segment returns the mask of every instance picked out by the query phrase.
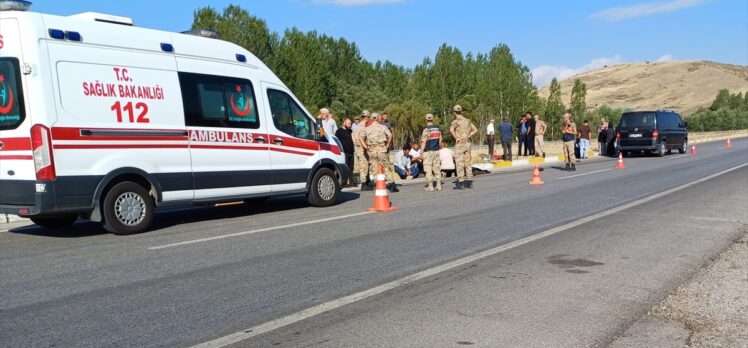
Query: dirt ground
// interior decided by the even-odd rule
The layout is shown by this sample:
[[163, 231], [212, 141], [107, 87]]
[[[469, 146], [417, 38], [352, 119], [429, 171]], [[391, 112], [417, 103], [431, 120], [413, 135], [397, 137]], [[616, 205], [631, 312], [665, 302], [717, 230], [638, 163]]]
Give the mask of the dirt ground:
[[631, 326], [628, 331], [610, 346], [618, 348], [633, 347], [748, 347], [748, 225], [744, 225], [742, 237], [710, 264], [701, 270], [688, 282], [680, 287], [663, 301], [650, 310], [645, 318]]

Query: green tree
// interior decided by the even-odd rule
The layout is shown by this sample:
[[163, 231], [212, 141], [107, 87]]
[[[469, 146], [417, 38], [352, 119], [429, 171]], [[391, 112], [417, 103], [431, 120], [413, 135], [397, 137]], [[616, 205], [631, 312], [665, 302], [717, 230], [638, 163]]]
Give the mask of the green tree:
[[725, 107], [729, 107], [730, 103], [730, 94], [728, 89], [721, 89], [718, 93], [717, 97], [715, 99], [710, 108], [710, 110], [715, 111]]
[[560, 84], [556, 78], [553, 78], [549, 88], [550, 92], [547, 101], [545, 111], [546, 120], [548, 124], [550, 132], [546, 133], [550, 135], [548, 139], [557, 139], [561, 136], [559, 132], [561, 119], [566, 109], [561, 98], [561, 88]]
[[580, 79], [575, 79], [571, 94], [570, 108], [573, 116], [578, 119], [575, 121], [579, 122], [584, 116], [586, 111], [586, 85]]

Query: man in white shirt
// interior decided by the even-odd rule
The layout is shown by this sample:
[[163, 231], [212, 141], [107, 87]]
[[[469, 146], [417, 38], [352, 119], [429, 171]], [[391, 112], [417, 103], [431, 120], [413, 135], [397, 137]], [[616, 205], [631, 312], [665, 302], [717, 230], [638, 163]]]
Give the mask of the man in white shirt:
[[322, 120], [322, 126], [326, 134], [334, 135], [338, 128], [334, 119], [330, 113], [329, 109], [323, 107], [320, 111], [318, 118]]
[[452, 150], [446, 147], [446, 144], [443, 142], [440, 143], [441, 148], [439, 151], [440, 161], [441, 167], [441, 171], [446, 177], [450, 177], [456, 175], [455, 164]]
[[410, 153], [411, 147], [409, 144], [405, 144], [402, 149], [396, 153], [394, 166], [395, 172], [399, 175], [401, 179], [405, 179], [409, 176], [415, 178], [418, 176], [419, 172], [418, 168], [416, 164], [412, 164], [411, 159]]
[[[418, 168], [418, 173], [422, 173], [424, 172], [423, 163], [423, 158], [420, 149], [420, 143], [416, 142], [412, 144], [411, 149], [408, 154], [411, 156], [411, 163], [417, 166]], [[418, 176], [416, 175], [413, 177], [415, 178]]]
[[492, 118], [487, 126], [486, 130], [488, 145], [488, 149], [489, 159], [493, 159], [494, 154], [495, 134], [495, 123], [494, 125], [495, 120], [493, 119]]

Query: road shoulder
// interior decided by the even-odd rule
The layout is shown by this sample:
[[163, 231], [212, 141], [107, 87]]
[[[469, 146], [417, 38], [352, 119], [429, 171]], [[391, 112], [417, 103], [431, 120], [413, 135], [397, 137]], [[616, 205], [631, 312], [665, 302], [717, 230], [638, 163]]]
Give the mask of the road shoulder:
[[748, 347], [748, 290], [748, 225], [743, 226], [743, 236], [715, 260], [701, 270], [688, 282], [680, 287], [659, 304], [652, 308], [647, 315], [635, 323], [621, 336], [612, 343], [611, 348], [649, 347]]

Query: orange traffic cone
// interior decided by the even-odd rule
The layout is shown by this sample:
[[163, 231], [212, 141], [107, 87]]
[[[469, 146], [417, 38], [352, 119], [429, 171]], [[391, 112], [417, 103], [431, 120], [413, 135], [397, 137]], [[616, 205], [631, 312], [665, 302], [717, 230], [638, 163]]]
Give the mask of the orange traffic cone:
[[528, 183], [531, 185], [542, 185], [545, 183], [541, 180], [539, 167], [536, 163], [533, 173], [533, 176], [531, 181]]
[[373, 212], [391, 212], [396, 210], [399, 208], [392, 206], [388, 196], [388, 191], [385, 176], [383, 173], [383, 169], [381, 165], [379, 165], [378, 170], [376, 181], [375, 196], [374, 200], [373, 207], [366, 210]]
[[623, 157], [621, 153], [619, 153], [618, 162], [617, 160], [616, 166], [615, 168], [619, 169], [623, 169], [625, 168], [623, 160]]
[[696, 147], [695, 145], [692, 145], [690, 154], [692, 155], [696, 155], [697, 154]]
[[732, 139], [728, 138], [725, 145], [725, 148], [731, 148], [732, 146], [731, 140]]

